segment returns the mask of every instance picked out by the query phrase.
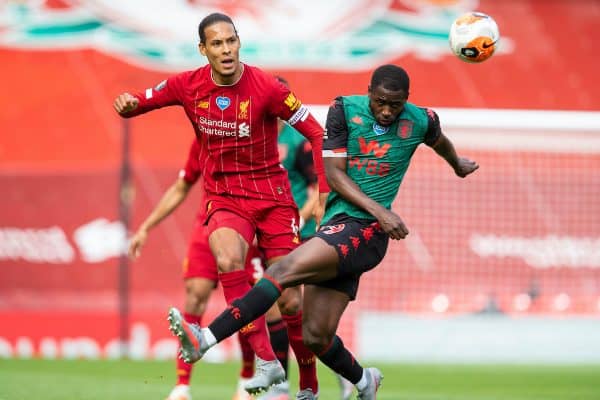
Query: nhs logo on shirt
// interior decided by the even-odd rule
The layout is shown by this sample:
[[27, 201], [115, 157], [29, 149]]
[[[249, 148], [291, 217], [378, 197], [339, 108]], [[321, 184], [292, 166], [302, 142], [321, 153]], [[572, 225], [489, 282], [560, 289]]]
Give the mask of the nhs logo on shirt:
[[231, 99], [227, 97], [219, 96], [216, 99], [216, 104], [219, 108], [222, 112], [223, 111], [229, 107], [231, 103]]
[[389, 127], [385, 127], [380, 125], [375, 122], [373, 125], [373, 130], [376, 135], [382, 135], [388, 132], [389, 131]]

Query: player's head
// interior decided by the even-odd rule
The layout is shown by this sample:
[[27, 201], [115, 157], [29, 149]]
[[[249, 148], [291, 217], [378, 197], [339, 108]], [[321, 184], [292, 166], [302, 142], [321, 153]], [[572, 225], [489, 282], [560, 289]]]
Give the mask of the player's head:
[[198, 31], [200, 39], [199, 48], [201, 54], [207, 57], [208, 61], [211, 66], [213, 78], [217, 84], [230, 84], [236, 81], [242, 73], [242, 69], [239, 60], [239, 50], [241, 46], [240, 40], [234, 24], [230, 17], [221, 13], [212, 13], [204, 18], [200, 23], [198, 27]]
[[410, 82], [408, 75], [404, 69], [395, 65], [382, 65], [373, 72], [369, 89], [370, 109], [378, 124], [385, 126], [393, 124], [403, 109], [408, 98]]

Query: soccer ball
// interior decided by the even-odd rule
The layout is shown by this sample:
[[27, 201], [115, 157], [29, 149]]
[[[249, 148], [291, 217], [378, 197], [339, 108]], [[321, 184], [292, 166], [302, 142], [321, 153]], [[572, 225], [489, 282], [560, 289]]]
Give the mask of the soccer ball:
[[490, 58], [496, 49], [498, 41], [500, 37], [497, 25], [493, 18], [486, 14], [478, 12], [469, 12], [458, 17], [454, 21], [450, 29], [449, 38], [450, 47], [454, 54], [464, 61], [474, 63], [482, 62]]

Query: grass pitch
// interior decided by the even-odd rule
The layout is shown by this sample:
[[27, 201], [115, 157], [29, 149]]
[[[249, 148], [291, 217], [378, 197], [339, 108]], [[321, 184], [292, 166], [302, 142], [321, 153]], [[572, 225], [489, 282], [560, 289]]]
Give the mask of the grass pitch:
[[[378, 399], [383, 400], [498, 400], [503, 399], [526, 400], [600, 400], [600, 366], [554, 366], [490, 365], [410, 365], [373, 363], [384, 372], [385, 378]], [[174, 363], [155, 361], [105, 361], [63, 360], [24, 360], [0, 359], [0, 400], [119, 400], [163, 400], [174, 384]], [[192, 382], [192, 393], [195, 400], [229, 400], [235, 388], [240, 363], [210, 364], [200, 362], [194, 370]], [[339, 395], [336, 382], [332, 373], [325, 366], [319, 366], [319, 375], [321, 383], [321, 400], [337, 400]], [[292, 366], [291, 375], [293, 389], [297, 387], [296, 371]]]

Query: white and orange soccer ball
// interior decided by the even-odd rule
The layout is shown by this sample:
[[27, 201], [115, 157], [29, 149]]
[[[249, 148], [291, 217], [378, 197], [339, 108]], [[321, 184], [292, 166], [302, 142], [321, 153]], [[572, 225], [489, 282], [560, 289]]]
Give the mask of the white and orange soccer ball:
[[455, 19], [450, 29], [449, 40], [450, 47], [454, 54], [464, 61], [474, 63], [482, 62], [490, 58], [494, 53], [497, 47], [500, 36], [497, 24], [491, 16], [480, 12], [468, 12]]

